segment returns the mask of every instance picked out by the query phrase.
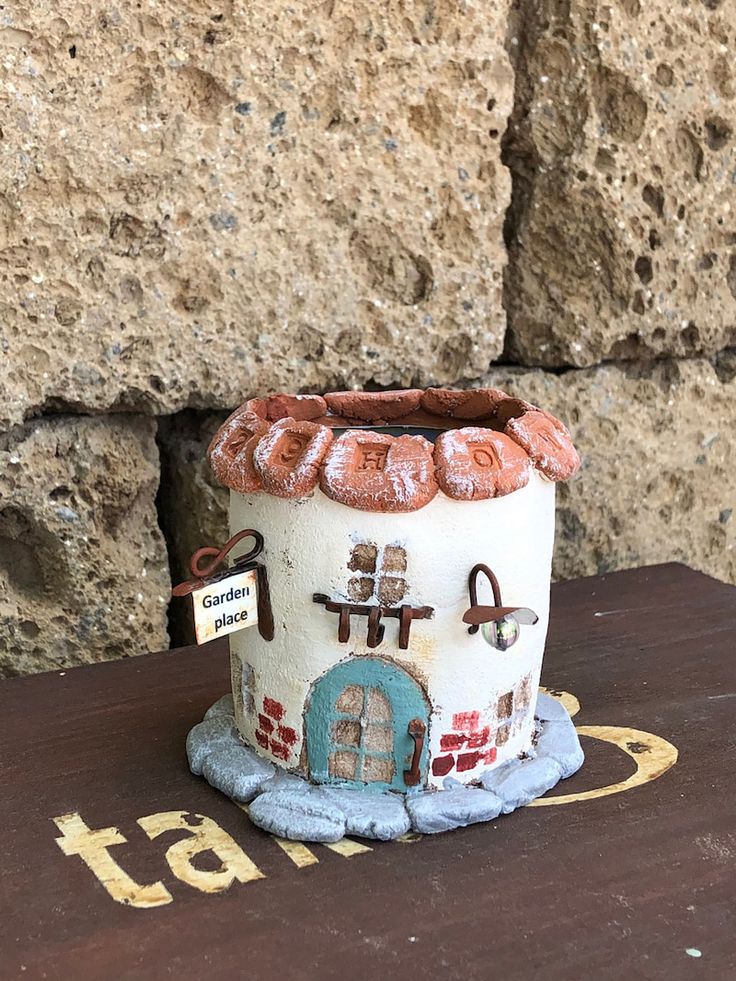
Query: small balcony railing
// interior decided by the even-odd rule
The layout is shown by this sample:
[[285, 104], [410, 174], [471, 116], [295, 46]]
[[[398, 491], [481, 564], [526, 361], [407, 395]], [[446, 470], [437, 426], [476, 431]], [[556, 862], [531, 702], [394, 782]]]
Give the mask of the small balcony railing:
[[399, 649], [408, 650], [412, 621], [422, 619], [431, 619], [434, 614], [434, 608], [428, 606], [416, 607], [406, 604], [396, 607], [385, 607], [336, 601], [332, 600], [325, 594], [314, 593], [313, 602], [324, 605], [327, 612], [338, 613], [338, 642], [347, 643], [351, 635], [351, 616], [364, 616], [368, 618], [367, 627], [367, 646], [372, 649], [377, 647], [384, 640], [385, 626], [381, 621], [385, 618], [399, 619]]

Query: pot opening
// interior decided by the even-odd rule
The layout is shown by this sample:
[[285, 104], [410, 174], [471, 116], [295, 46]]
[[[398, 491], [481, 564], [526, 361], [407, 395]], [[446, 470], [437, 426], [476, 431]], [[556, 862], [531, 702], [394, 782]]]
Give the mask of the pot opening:
[[356, 425], [332, 427], [336, 438], [346, 432], [351, 431], [362, 431], [379, 433], [394, 436], [411, 435], [421, 435], [433, 444], [438, 436], [446, 431], [447, 427], [432, 427], [403, 425], [387, 426], [383, 425], [377, 426], [367, 425]]

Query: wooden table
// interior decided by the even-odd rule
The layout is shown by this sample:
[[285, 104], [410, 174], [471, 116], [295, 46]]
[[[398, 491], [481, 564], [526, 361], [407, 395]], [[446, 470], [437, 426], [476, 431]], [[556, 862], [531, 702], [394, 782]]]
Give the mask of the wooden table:
[[[288, 845], [254, 828], [239, 808], [188, 771], [184, 751], [185, 733], [228, 685], [225, 648], [187, 649], [4, 682], [0, 686], [3, 793], [0, 803], [0, 978], [84, 978], [425, 979], [735, 978], [736, 974], [736, 810], [735, 735], [736, 589], [675, 564], [557, 584], [543, 680], [548, 687], [574, 693], [582, 705], [575, 721], [582, 729], [587, 765], [550, 796], [588, 794], [581, 799], [525, 809], [494, 822], [442, 835], [386, 844], [347, 841], [331, 847]], [[230, 848], [241, 878], [219, 892], [224, 877], [212, 852], [188, 858], [180, 840]], [[77, 852], [96, 847], [97, 876]], [[624, 783], [624, 790], [601, 795], [601, 788]], [[137, 906], [118, 902], [127, 889]]]

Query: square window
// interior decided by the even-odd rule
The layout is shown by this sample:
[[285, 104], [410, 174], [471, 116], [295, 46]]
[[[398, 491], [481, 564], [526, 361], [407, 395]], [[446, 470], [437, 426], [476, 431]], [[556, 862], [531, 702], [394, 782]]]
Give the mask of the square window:
[[374, 579], [365, 577], [359, 578], [355, 577], [350, 579], [348, 583], [348, 595], [351, 601], [355, 603], [365, 602], [372, 597], [374, 588]]
[[511, 727], [507, 724], [500, 727], [497, 732], [496, 737], [496, 745], [501, 746], [505, 744], [508, 740], [511, 732]]
[[363, 543], [355, 546], [352, 550], [348, 566], [349, 570], [367, 573], [376, 572], [377, 550], [376, 544]]
[[505, 719], [510, 717], [513, 712], [513, 691], [509, 691], [500, 697], [497, 704], [497, 715], [499, 719]]
[[406, 551], [402, 548], [397, 546], [388, 545], [384, 549], [382, 567], [382, 572], [405, 572], [407, 567]]
[[378, 598], [382, 606], [395, 606], [401, 603], [407, 591], [407, 584], [405, 580], [391, 576], [383, 576], [379, 578]]
[[353, 603], [365, 603], [372, 599], [377, 599], [382, 606], [396, 606], [402, 602], [409, 588], [405, 579], [401, 578], [407, 567], [407, 558], [405, 549], [397, 545], [388, 545], [380, 548], [374, 543], [365, 542], [353, 545], [347, 565], [350, 570], [364, 574], [352, 577], [347, 584], [347, 598]]

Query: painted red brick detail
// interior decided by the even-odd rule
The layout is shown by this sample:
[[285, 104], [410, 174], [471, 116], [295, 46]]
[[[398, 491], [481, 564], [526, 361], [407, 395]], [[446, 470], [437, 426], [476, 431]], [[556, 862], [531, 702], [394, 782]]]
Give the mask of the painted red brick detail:
[[438, 757], [433, 759], [432, 764], [432, 771], [434, 776], [445, 776], [453, 767], [455, 763], [455, 757], [450, 755]]
[[264, 697], [263, 702], [263, 707], [264, 713], [279, 722], [283, 717], [284, 713], [284, 706], [280, 702], [268, 697]]
[[477, 764], [481, 756], [481, 754], [477, 751], [459, 754], [457, 761], [457, 768], [458, 772], [463, 772], [474, 768]]
[[272, 739], [270, 745], [271, 751], [273, 755], [278, 757], [285, 761], [289, 758], [289, 747]]
[[478, 710], [453, 713], [452, 720], [453, 728], [458, 731], [441, 734], [440, 739], [440, 751], [454, 753], [462, 749], [466, 751], [457, 756], [457, 770], [461, 772], [472, 770], [479, 762], [492, 762], [495, 758], [495, 753], [487, 760], [489, 745], [491, 741], [491, 726], [482, 724], [484, 713]]
[[484, 747], [490, 740], [490, 726], [486, 726], [477, 732], [470, 735], [468, 739], [467, 746], [468, 749], [478, 749]]
[[297, 732], [291, 727], [279, 724], [278, 729], [278, 736], [281, 741], [289, 746], [293, 746], [297, 740]]
[[255, 735], [256, 740], [261, 747], [267, 750], [269, 745], [269, 740], [268, 735], [260, 731], [256, 730]]
[[483, 762], [486, 764], [491, 764], [495, 762], [497, 755], [497, 749], [495, 746], [488, 750], [487, 750], [483, 757]]
[[453, 720], [452, 725], [454, 729], [459, 730], [474, 732], [478, 730], [480, 726], [480, 711], [476, 710], [474, 711], [457, 713], [453, 714]]
[[449, 733], [441, 736], [440, 741], [440, 747], [443, 752], [451, 752], [460, 749], [466, 740], [467, 737], [463, 734], [459, 733]]
[[274, 728], [274, 724], [272, 720], [265, 715], [259, 712], [258, 717], [259, 726], [262, 731], [268, 734], [273, 733]]

